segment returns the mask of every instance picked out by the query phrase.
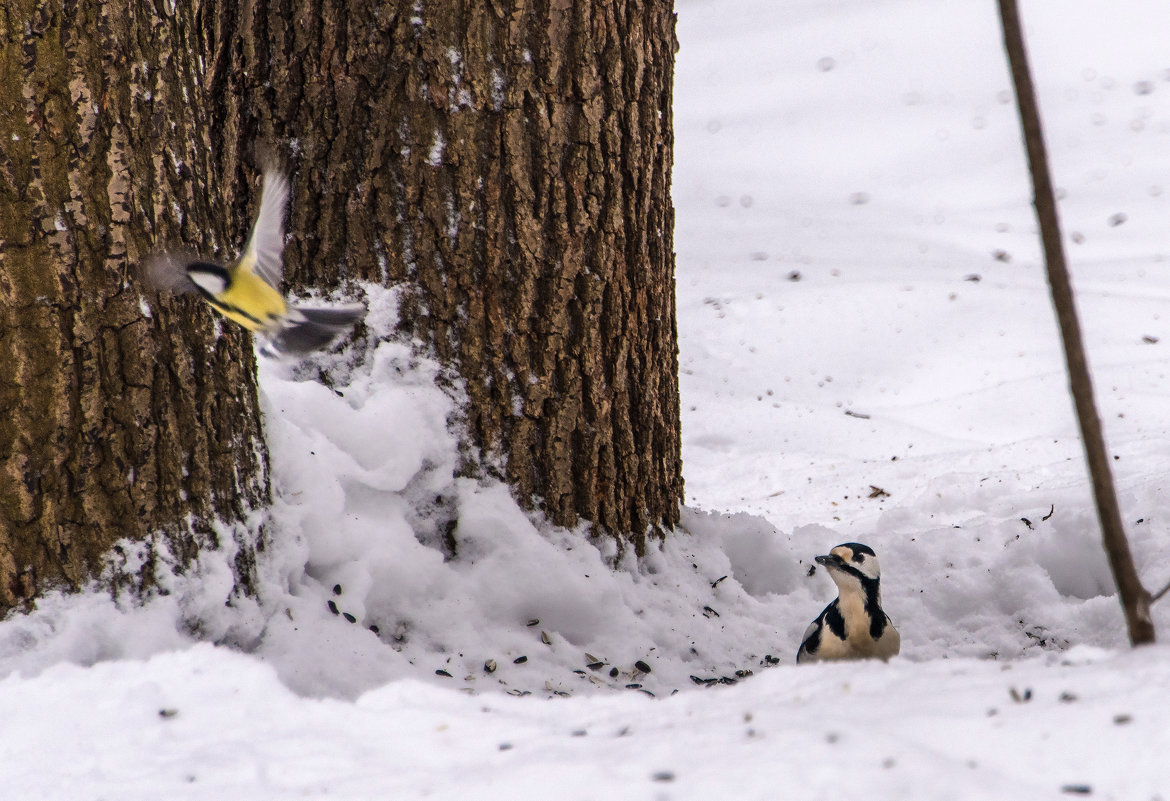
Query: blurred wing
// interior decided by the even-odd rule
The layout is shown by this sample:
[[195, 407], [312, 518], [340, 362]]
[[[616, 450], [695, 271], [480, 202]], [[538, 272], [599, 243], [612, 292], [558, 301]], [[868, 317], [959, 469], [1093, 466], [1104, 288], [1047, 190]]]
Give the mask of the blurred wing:
[[282, 281], [282, 253], [284, 241], [283, 219], [289, 191], [286, 177], [278, 171], [267, 171], [265, 175], [260, 207], [248, 244], [240, 261], [241, 267], [256, 273], [267, 283], [275, 289], [280, 290]]
[[189, 253], [172, 253], [163, 251], [150, 254], [142, 263], [139, 272], [141, 280], [154, 290], [160, 290], [179, 294], [199, 291], [197, 287], [187, 274], [186, 266], [193, 260]]
[[288, 316], [289, 324], [270, 336], [269, 342], [277, 355], [298, 357], [327, 346], [352, 326], [366, 314], [366, 308], [361, 302], [330, 307], [295, 307]]
[[339, 331], [344, 331], [366, 315], [366, 306], [359, 302], [354, 302], [323, 307], [315, 307], [297, 306], [296, 311], [305, 319], [319, 326], [331, 327]]

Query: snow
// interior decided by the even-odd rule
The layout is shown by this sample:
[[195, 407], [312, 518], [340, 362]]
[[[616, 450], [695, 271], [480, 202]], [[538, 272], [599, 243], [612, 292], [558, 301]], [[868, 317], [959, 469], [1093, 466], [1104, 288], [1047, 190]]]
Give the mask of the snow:
[[[427, 798], [599, 798], [841, 797], [843, 786], [881, 798], [1058, 798], [1062, 787], [1109, 787], [1116, 798], [1157, 798], [1165, 786], [1164, 754], [1170, 743], [1163, 648], [1111, 655], [1081, 646], [1060, 661], [1035, 660], [1009, 665], [967, 660], [942, 660], [913, 665], [914, 673], [875, 663], [773, 670], [749, 682], [716, 691], [690, 691], [665, 701], [634, 695], [605, 694], [547, 701], [492, 695], [471, 696], [414, 680], [390, 682], [352, 702], [305, 699], [281, 685], [270, 665], [229, 650], [203, 644], [136, 664], [106, 662], [87, 668], [59, 664], [34, 679], [11, 677], [0, 683], [0, 707], [6, 720], [26, 721], [6, 745], [5, 776], [7, 798]], [[66, 711], [68, 723], [44, 713], [48, 709]], [[901, 709], [902, 719], [891, 726], [890, 709]], [[924, 693], [932, 684], [951, 691]]]
[[[260, 377], [277, 500], [262, 520], [269, 538], [258, 601], [230, 600], [230, 553], [206, 553], [195, 570], [160, 574], [165, 591], [143, 603], [99, 591], [44, 597], [35, 610], [0, 623], [0, 713], [11, 723], [0, 771], [6, 798], [598, 798], [998, 798], [1164, 798], [1170, 785], [1170, 651], [1162, 644], [1131, 652], [1098, 535], [1042, 267], [993, 3], [679, 0], [675, 192], [685, 477], [684, 529], [641, 561], [521, 510], [499, 482], [456, 477], [461, 430], [457, 382], [392, 332], [396, 293], [366, 286], [372, 336], [298, 366], [263, 360]], [[1127, 529], [1147, 587], [1170, 582], [1166, 472], [1167, 243], [1165, 177], [1170, 169], [1170, 67], [1163, 52], [1170, 7], [1152, 0], [1044, 2], [1026, 4], [1026, 19], [1081, 312]], [[808, 573], [812, 557], [846, 540], [869, 543], [882, 561], [884, 603], [902, 633], [903, 655], [889, 662], [794, 666], [799, 635], [834, 593], [823, 571]], [[1165, 637], [1170, 607], [1157, 605], [1154, 620]]]

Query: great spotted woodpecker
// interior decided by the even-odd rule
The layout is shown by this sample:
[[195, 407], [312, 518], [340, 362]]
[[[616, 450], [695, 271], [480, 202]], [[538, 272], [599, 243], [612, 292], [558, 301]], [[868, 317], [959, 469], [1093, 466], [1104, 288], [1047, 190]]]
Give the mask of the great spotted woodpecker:
[[804, 633], [796, 658], [797, 663], [820, 661], [876, 658], [887, 660], [900, 651], [900, 636], [881, 606], [879, 563], [874, 552], [869, 546], [858, 543], [846, 543], [834, 547], [829, 554], [815, 557], [815, 561], [825, 567], [838, 588], [838, 598], [828, 605]]

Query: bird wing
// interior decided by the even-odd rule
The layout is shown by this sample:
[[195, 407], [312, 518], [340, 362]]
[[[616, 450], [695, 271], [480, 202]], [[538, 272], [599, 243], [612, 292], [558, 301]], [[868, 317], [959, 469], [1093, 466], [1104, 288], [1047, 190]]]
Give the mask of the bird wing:
[[197, 292], [198, 288], [187, 274], [187, 266], [193, 259], [192, 255], [187, 253], [175, 253], [162, 251], [150, 254], [142, 263], [139, 276], [151, 288], [179, 294]]
[[314, 350], [327, 346], [364, 316], [367, 308], [359, 302], [333, 307], [293, 307], [288, 314], [289, 323], [276, 332], [269, 335], [269, 343], [276, 355], [303, 356]]
[[797, 654], [797, 662], [803, 661], [809, 657], [814, 657], [818, 654], [823, 629], [825, 625], [824, 621], [832, 603], [820, 613], [816, 619], [809, 624], [801, 638]]
[[282, 253], [284, 242], [283, 220], [289, 191], [287, 178], [279, 171], [271, 170], [265, 172], [263, 188], [259, 210], [245, 251], [240, 260], [241, 268], [254, 272], [275, 289], [280, 290], [282, 279]]
[[819, 617], [808, 625], [800, 640], [802, 646], [807, 642], [809, 638], [821, 625], [821, 617]]

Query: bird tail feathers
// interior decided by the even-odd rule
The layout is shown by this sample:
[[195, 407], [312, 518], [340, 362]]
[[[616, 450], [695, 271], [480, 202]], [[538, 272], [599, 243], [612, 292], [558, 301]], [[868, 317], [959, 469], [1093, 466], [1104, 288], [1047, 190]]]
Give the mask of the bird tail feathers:
[[291, 312], [287, 325], [269, 336], [269, 345], [278, 355], [301, 356], [328, 345], [337, 337], [344, 333], [364, 316], [366, 311], [364, 305], [357, 303], [341, 306], [319, 307], [295, 307]]

